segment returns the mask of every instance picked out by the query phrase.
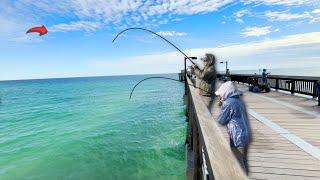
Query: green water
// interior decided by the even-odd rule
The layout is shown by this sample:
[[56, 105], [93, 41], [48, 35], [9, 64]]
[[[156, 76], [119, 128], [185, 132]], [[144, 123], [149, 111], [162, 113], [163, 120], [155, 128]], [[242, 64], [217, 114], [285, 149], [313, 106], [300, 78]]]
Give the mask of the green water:
[[[42, 80], [12, 81], [0, 82], [0, 180], [13, 179], [135, 179], [185, 179], [185, 162], [184, 145], [186, 126], [182, 96], [184, 89], [182, 83], [159, 79], [147, 81], [137, 88], [131, 101], [128, 100], [131, 88], [140, 80], [148, 76], [123, 76], [115, 77], [75, 78]], [[178, 78], [177, 75], [166, 75], [167, 77]]]

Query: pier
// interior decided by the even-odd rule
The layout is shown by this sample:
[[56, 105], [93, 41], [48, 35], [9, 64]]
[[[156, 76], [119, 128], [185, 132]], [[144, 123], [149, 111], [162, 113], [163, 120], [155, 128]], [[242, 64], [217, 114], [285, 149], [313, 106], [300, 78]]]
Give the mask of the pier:
[[239, 89], [244, 92], [243, 98], [246, 104], [252, 131], [252, 141], [248, 152], [249, 176], [245, 175], [233, 154], [230, 148], [228, 135], [226, 131], [226, 127], [220, 125], [215, 121], [221, 108], [215, 104], [212, 109], [208, 109], [209, 98], [200, 96], [197, 89], [191, 85], [192, 83], [188, 77], [187, 95], [184, 97], [187, 108], [188, 129], [186, 140], [186, 151], [187, 163], [186, 175], [187, 179], [291, 179], [320, 179], [320, 107], [315, 99], [317, 92], [315, 89], [315, 83], [319, 78], [310, 78], [282, 76], [271, 76], [268, 81], [273, 89], [270, 93], [252, 93], [247, 90], [250, 83], [250, 75], [232, 75], [231, 80], [235, 82]]

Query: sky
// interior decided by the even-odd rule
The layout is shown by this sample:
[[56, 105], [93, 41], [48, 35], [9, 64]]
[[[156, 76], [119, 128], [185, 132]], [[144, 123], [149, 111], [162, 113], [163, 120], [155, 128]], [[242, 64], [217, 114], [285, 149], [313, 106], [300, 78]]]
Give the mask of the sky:
[[[61, 0], [57, 1], [49, 0], [0, 0], [0, 80], [52, 78], [118, 75], [175, 73], [183, 69], [183, 56], [169, 45], [155, 36], [141, 31], [130, 31], [123, 35], [113, 44], [112, 40], [119, 31], [129, 27], [143, 27], [154, 31], [165, 37], [184, 51], [187, 55], [201, 57], [206, 53], [212, 53], [216, 55], [218, 61], [228, 61], [231, 73], [266, 68], [273, 74], [315, 75], [320, 77], [320, 0], [314, 0]], [[27, 30], [31, 27], [45, 25], [49, 31], [47, 35], [41, 37], [37, 34], [26, 34]], [[220, 72], [225, 68], [225, 64], [216, 63], [217, 68]]]

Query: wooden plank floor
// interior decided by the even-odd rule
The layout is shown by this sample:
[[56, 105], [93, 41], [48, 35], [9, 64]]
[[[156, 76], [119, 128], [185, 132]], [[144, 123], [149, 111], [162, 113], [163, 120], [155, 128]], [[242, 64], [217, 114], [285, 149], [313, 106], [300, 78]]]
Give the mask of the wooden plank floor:
[[[255, 179], [320, 179], [320, 160], [303, 149], [274, 130], [251, 115], [249, 115], [252, 130], [253, 140], [250, 147], [248, 157], [250, 169], [249, 179]], [[247, 91], [247, 87], [239, 85], [239, 89], [245, 91], [244, 95], [244, 99], [248, 108], [269, 121], [294, 135], [313, 146], [316, 150], [320, 148], [320, 108], [316, 106], [317, 102], [309, 98], [293, 96], [278, 92], [255, 94]], [[211, 111], [214, 120], [216, 119], [220, 108], [215, 105]], [[203, 100], [208, 104], [208, 98], [203, 97]], [[225, 129], [225, 135], [227, 139], [227, 136]]]

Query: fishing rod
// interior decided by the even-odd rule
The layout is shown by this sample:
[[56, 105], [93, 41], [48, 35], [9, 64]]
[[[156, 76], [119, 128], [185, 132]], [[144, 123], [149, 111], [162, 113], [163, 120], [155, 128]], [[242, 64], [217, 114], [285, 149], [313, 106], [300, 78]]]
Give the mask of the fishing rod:
[[[138, 82], [133, 88], [130, 94], [129, 100], [131, 100], [132, 96], [133, 93], [135, 89], [138, 85], [144, 81], [151, 79], [163, 79], [175, 81], [182, 83], [185, 83], [181, 81], [176, 79], [164, 77], [149, 77], [147, 78], [146, 78]], [[186, 83], [189, 85], [193, 86], [198, 89], [202, 90], [208, 93], [212, 94], [212, 93], [202, 89], [198, 87], [196, 87], [192, 84]]]
[[116, 42], [115, 41], [119, 36], [127, 31], [132, 30], [142, 30], [153, 34], [159, 37], [171, 45], [177, 50], [185, 56], [192, 64], [196, 65], [196, 63], [190, 58], [181, 50], [176, 46], [168, 40], [162, 36], [150, 30], [143, 28], [128, 28], [124, 30], [120, 32], [119, 32], [113, 40], [112, 43]]

